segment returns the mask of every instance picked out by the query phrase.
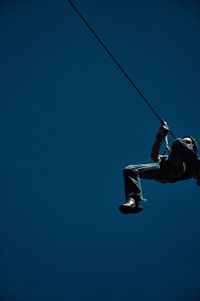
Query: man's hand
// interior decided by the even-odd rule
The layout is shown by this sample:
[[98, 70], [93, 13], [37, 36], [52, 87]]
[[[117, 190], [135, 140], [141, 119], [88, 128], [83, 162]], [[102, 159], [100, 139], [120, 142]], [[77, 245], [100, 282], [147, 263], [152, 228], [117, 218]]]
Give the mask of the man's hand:
[[157, 134], [156, 133], [156, 138], [159, 140], [164, 140], [167, 135], [169, 131], [169, 127], [167, 123], [167, 122], [164, 121], [162, 125], [161, 125]]

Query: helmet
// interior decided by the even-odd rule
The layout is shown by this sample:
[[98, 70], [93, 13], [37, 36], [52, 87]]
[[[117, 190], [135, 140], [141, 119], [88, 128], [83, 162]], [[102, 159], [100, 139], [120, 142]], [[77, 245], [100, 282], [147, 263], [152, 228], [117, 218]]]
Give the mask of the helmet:
[[196, 152], [197, 154], [198, 149], [198, 145], [196, 141], [192, 136], [188, 135], [187, 135], [182, 138], [190, 138], [192, 140], [193, 144], [194, 152]]

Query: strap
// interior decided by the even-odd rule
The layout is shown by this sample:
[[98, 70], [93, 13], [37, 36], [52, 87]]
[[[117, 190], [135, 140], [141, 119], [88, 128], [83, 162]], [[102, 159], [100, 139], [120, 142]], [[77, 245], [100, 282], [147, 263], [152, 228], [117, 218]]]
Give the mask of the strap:
[[169, 146], [168, 140], [168, 136], [166, 136], [165, 139], [166, 152], [170, 153], [171, 151], [171, 150]]

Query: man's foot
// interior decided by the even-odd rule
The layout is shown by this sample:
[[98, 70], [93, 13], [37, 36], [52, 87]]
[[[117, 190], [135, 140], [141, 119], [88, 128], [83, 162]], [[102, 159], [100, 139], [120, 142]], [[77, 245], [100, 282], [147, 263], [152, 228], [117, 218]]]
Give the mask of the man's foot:
[[139, 206], [139, 200], [136, 200], [132, 197], [131, 196], [128, 200], [128, 201], [121, 205], [119, 207], [120, 212], [124, 214], [134, 213], [138, 213], [142, 211], [143, 209], [143, 208]]

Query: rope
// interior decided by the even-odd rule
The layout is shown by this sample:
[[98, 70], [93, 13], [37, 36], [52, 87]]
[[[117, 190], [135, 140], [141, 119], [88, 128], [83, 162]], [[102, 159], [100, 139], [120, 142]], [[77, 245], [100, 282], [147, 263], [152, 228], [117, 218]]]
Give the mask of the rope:
[[[69, 3], [81, 19], [89, 29], [97, 40], [103, 47], [107, 53], [118, 67], [124, 75], [129, 82], [139, 94], [143, 100], [146, 104], [159, 120], [161, 123], [162, 125], [164, 121], [156, 111], [144, 95], [136, 85], [125, 70], [116, 59], [109, 50], [104, 43], [99, 37], [95, 31], [85, 18], [83, 16], [77, 8], [72, 2], [71, 0], [64, 0], [67, 1]], [[176, 139], [175, 138], [174, 134], [170, 131], [169, 132], [174, 139]]]

